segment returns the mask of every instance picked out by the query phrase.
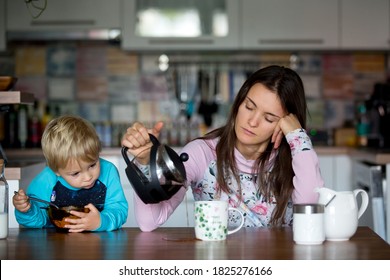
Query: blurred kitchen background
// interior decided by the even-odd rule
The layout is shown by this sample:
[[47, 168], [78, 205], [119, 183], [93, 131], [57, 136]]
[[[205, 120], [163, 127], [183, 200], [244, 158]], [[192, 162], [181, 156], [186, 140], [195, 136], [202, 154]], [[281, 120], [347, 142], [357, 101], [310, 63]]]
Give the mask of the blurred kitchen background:
[[8, 113], [0, 115], [0, 140], [5, 148], [38, 147], [41, 130], [50, 119], [60, 114], [73, 113], [81, 115], [94, 123], [105, 147], [118, 147], [123, 132], [133, 121], [138, 120], [151, 124], [159, 120], [167, 122], [163, 141], [178, 146], [199, 135], [224, 123], [231, 103], [246, 77], [254, 71], [269, 64], [278, 64], [293, 68], [300, 74], [304, 82], [309, 108], [308, 130], [316, 143], [323, 145], [367, 145], [366, 135], [370, 133], [366, 123], [367, 105], [377, 83], [386, 83], [389, 75], [390, 3], [386, 0], [367, 1], [363, 0], [271, 0], [212, 0], [204, 1], [182, 0], [66, 0], [0, 0], [0, 76], [14, 76], [18, 78], [14, 90], [33, 93], [36, 99], [34, 106], [14, 105]]
[[[137, 119], [150, 125], [162, 119], [167, 125], [159, 140], [178, 149], [189, 140], [225, 123], [232, 101], [247, 76], [257, 69], [272, 64], [284, 65], [297, 71], [303, 79], [309, 108], [308, 131], [315, 145], [325, 185], [337, 191], [365, 189], [370, 195], [369, 207], [358, 223], [369, 226], [390, 243], [390, 192], [386, 190], [390, 177], [390, 83], [390, 0], [120, 0], [0, 0], [0, 76], [12, 76], [18, 79], [12, 91], [0, 91], [0, 142], [10, 159], [6, 171], [10, 192], [27, 187], [31, 179], [45, 164], [40, 145], [41, 133], [47, 122], [57, 115], [69, 113], [81, 115], [94, 123], [104, 146], [102, 156], [115, 164], [120, 172], [121, 180], [128, 201], [133, 201], [133, 192], [125, 173], [126, 166], [119, 149], [122, 132]], [[189, 191], [185, 200], [164, 226], [193, 226], [193, 196]], [[23, 100], [7, 104], [7, 100], [23, 93], [33, 93], [35, 103], [24, 104]], [[133, 211], [129, 209], [129, 217], [125, 226], [137, 226]], [[14, 217], [10, 216], [10, 227], [19, 227]]]

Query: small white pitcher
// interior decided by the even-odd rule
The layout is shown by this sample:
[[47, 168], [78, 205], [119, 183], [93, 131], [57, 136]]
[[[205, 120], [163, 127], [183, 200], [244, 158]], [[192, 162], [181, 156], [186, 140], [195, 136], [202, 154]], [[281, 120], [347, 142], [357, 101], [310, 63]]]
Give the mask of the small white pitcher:
[[[349, 240], [356, 232], [358, 225], [358, 220], [367, 209], [369, 200], [367, 192], [361, 189], [357, 189], [353, 191], [347, 191], [337, 192], [328, 188], [317, 188], [316, 190], [319, 194], [319, 198], [318, 203], [326, 205], [325, 210], [325, 234], [326, 240], [333, 241], [340, 241]], [[361, 195], [362, 201], [359, 209], [358, 207], [356, 196], [359, 194]]]

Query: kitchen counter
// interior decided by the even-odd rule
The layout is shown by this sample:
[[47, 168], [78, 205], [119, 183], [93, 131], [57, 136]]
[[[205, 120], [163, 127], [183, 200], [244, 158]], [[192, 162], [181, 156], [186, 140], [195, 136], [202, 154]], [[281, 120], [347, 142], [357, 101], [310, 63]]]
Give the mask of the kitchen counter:
[[[44, 160], [42, 150], [39, 148], [29, 148], [27, 149], [5, 149], [6, 155], [7, 153], [8, 158], [40, 158]], [[345, 147], [327, 146], [315, 146], [314, 148], [319, 155], [332, 155], [349, 154], [354, 148]], [[121, 155], [121, 147], [106, 147], [102, 149], [101, 155], [106, 156], [114, 156]], [[171, 147], [175, 150], [179, 150], [181, 147]], [[389, 154], [390, 156], [390, 151]]]
[[[29, 148], [25, 149], [4, 149], [6, 154], [9, 161], [30, 162], [45, 161], [45, 159], [43, 155], [42, 149], [38, 148]], [[101, 156], [120, 156], [121, 154], [121, 148], [119, 147], [112, 147], [108, 148], [103, 148], [101, 154]]]
[[375, 164], [381, 165], [385, 165], [390, 163], [390, 150], [386, 151], [383, 151], [371, 149], [352, 149], [349, 151], [349, 155], [350, 155], [352, 159], [357, 160], [369, 162]]
[[34, 170], [39, 169], [41, 170], [45, 165], [46, 164], [42, 161], [11, 161], [6, 165], [5, 172], [5, 178], [8, 180], [22, 180], [27, 174], [28, 173]]
[[[314, 146], [316, 151], [319, 156], [346, 155], [352, 156], [353, 158], [360, 159], [365, 159], [373, 163], [380, 164], [385, 164], [390, 163], [390, 150], [385, 152], [381, 151], [376, 151], [373, 149], [362, 149], [350, 147], [326, 146]], [[39, 160], [44, 161], [42, 150], [39, 148], [34, 148], [30, 149], [9, 149], [5, 150], [8, 158], [11, 159], [28, 161], [31, 160], [35, 161]], [[121, 156], [121, 147], [110, 147], [108, 148], [103, 148], [100, 156]], [[180, 147], [172, 147], [176, 150], [180, 150]]]
[[34, 95], [35, 94], [17, 91], [0, 91], [0, 104], [8, 104], [6, 105], [15, 104], [33, 104], [35, 100]]
[[351, 157], [351, 159], [356, 160], [366, 161], [374, 164], [383, 165], [390, 163], [390, 150], [380, 150], [365, 148], [342, 147], [322, 146], [314, 147], [319, 156], [334, 155], [346, 155]]

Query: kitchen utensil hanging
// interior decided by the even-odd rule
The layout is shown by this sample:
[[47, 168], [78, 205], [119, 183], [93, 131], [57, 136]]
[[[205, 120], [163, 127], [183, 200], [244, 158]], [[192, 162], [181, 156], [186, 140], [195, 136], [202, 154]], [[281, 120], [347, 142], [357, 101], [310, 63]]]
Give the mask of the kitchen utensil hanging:
[[214, 114], [218, 112], [218, 105], [216, 101], [216, 97], [218, 92], [218, 87], [219, 77], [218, 72], [215, 67], [210, 65], [205, 69], [200, 69], [199, 74], [199, 89], [201, 97], [201, 101], [198, 109], [198, 113], [203, 116], [204, 123], [208, 127], [212, 126], [212, 119]]

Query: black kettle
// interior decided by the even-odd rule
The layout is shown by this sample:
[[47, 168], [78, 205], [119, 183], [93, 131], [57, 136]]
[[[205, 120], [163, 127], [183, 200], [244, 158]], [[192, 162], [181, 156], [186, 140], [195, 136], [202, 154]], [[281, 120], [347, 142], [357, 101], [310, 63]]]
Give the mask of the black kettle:
[[186, 182], [186, 173], [183, 162], [188, 161], [188, 154], [183, 153], [179, 156], [174, 150], [167, 146], [161, 144], [156, 137], [151, 134], [148, 134], [153, 145], [151, 148], [150, 155], [149, 168], [150, 176], [146, 177], [135, 163], [136, 157], [130, 160], [127, 153], [128, 147], [122, 147], [122, 155], [127, 165], [125, 172], [133, 188], [137, 194], [145, 204], [149, 204], [158, 203], [162, 201], [167, 200], [173, 196]]

